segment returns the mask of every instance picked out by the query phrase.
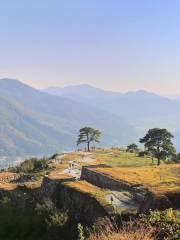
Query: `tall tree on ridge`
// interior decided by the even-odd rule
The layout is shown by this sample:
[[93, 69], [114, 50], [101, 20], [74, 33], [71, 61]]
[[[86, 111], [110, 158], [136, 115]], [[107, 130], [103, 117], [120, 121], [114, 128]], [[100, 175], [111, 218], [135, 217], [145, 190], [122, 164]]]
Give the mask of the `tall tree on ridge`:
[[96, 142], [96, 143], [100, 142], [100, 140], [101, 132], [97, 129], [96, 129], [89, 127], [84, 127], [79, 130], [79, 134], [77, 142], [77, 145], [81, 145], [79, 144], [86, 143], [87, 145], [87, 149], [89, 153], [90, 150], [90, 143], [92, 142]]
[[144, 138], [140, 139], [140, 143], [144, 143], [145, 148], [152, 156], [156, 157], [158, 161], [158, 165], [160, 165], [161, 161], [161, 160], [165, 160], [168, 157], [174, 155], [176, 151], [174, 147], [172, 142], [172, 138], [174, 137], [167, 129], [153, 128], [154, 129], [150, 129]]

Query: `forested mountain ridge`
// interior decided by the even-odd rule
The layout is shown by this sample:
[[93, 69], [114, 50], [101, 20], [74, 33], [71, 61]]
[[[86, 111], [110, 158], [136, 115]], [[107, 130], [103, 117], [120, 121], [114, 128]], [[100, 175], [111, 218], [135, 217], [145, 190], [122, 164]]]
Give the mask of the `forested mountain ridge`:
[[134, 129], [130, 126], [126, 120], [121, 117], [103, 110], [63, 97], [49, 95], [26, 85], [17, 80], [9, 79], [1, 79], [0, 83], [0, 151], [1, 155], [24, 155], [53, 153], [57, 151], [70, 150], [76, 148], [76, 139], [79, 128], [85, 125], [89, 125], [101, 129], [103, 136], [102, 141], [102, 145], [122, 145], [127, 144], [136, 139], [136, 134]]
[[135, 128], [140, 137], [147, 129], [155, 127], [161, 127], [167, 128], [172, 131], [175, 136], [176, 147], [180, 150], [179, 144], [178, 143], [180, 139], [179, 135], [180, 129], [180, 100], [172, 99], [158, 95], [154, 93], [149, 92], [142, 90], [132, 92], [123, 93], [117, 92], [107, 91], [93, 87], [89, 85], [84, 85], [71, 86], [63, 87], [65, 88], [51, 87], [44, 90], [44, 91], [50, 94], [66, 97], [79, 102], [83, 102], [92, 106], [96, 106], [100, 109], [105, 109], [111, 113], [121, 116], [128, 120], [131, 125]]
[[[165, 116], [169, 113], [174, 114], [174, 116], [180, 117], [180, 100], [174, 100], [149, 92], [142, 90], [131, 92], [124, 93], [108, 91], [93, 87], [89, 85], [84, 84], [82, 85], [72, 86], [61, 88], [55, 87], [51, 87], [43, 90], [49, 94], [56, 95], [66, 97], [81, 102], [85, 102], [94, 105], [99, 106], [99, 107], [128, 118], [133, 117], [133, 119], [140, 119], [142, 116], [144, 120], [145, 119], [150, 116], [153, 118], [161, 118]], [[138, 111], [139, 110], [138, 114], [134, 114]], [[143, 112], [139, 111], [143, 109]]]

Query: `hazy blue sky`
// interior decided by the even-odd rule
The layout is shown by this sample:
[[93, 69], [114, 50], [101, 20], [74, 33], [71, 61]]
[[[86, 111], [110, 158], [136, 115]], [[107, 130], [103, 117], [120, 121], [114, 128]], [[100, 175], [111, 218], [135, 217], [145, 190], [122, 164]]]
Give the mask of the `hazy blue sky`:
[[41, 88], [49, 86], [62, 86], [73, 84], [87, 83], [95, 86], [118, 91], [145, 89], [162, 93], [180, 93], [180, 0], [174, 0], [61, 0], [0, 0], [0, 78], [5, 77], [17, 78], [35, 87]]

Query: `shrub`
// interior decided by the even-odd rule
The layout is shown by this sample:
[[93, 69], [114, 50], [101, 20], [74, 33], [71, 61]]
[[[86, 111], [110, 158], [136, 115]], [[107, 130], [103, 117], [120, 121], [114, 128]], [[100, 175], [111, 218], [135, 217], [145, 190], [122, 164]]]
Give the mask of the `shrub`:
[[35, 210], [37, 213], [41, 218], [44, 223], [46, 223], [48, 228], [54, 228], [61, 227], [67, 223], [68, 219], [68, 217], [66, 213], [64, 212], [60, 212], [54, 205], [51, 201], [46, 201], [45, 203], [41, 204], [38, 203], [36, 206]]
[[[90, 231], [90, 235], [89, 240], [152, 240], [150, 239], [163, 240], [167, 239], [176, 240], [180, 240], [180, 220], [179, 215], [172, 209], [168, 209], [164, 211], [152, 211], [147, 215], [142, 214], [133, 221], [131, 221], [124, 223], [118, 228], [115, 223], [108, 223], [103, 225], [104, 222], [102, 220], [101, 228], [99, 228], [99, 223], [95, 224], [95, 227]], [[96, 225], [98, 224], [98, 228]]]
[[78, 229], [78, 240], [85, 240], [85, 237], [84, 230], [83, 226], [79, 223], [77, 227]]
[[89, 240], [153, 240], [152, 235], [152, 229], [148, 228], [148, 229], [143, 226], [136, 228], [132, 227], [130, 223], [129, 225], [127, 225], [118, 230], [114, 229], [110, 226], [106, 226], [106, 228], [101, 233], [101, 234], [92, 233], [89, 238]]
[[138, 154], [139, 157], [144, 157], [148, 155], [149, 154], [145, 151], [140, 151]]
[[176, 163], [180, 163], [180, 153], [177, 154], [172, 157], [172, 162]]
[[158, 239], [180, 239], [180, 220], [179, 216], [176, 216], [175, 211], [174, 213], [173, 209], [166, 209], [165, 211], [161, 211], [155, 210], [157, 211], [151, 211], [149, 215], [141, 215], [140, 218], [140, 222], [144, 224], [149, 227], [151, 227], [150, 226], [155, 228], [155, 233], [157, 237], [158, 235]]
[[16, 240], [14, 239], [23, 240], [25, 239], [30, 240], [57, 240], [61, 239], [64, 240], [68, 240], [72, 239], [72, 235], [73, 233], [72, 229], [73, 227], [71, 222], [70, 224], [67, 214], [58, 210], [52, 202], [38, 203], [37, 206], [33, 199], [29, 198], [25, 204], [21, 205], [22, 199], [18, 202], [14, 202], [9, 198], [5, 197], [0, 200], [0, 239], [7, 240]]
[[48, 166], [47, 161], [48, 159], [45, 157], [40, 159], [34, 158], [32, 158], [28, 160], [26, 160], [20, 164], [21, 165], [17, 167], [17, 171], [20, 172], [28, 173], [39, 170], [43, 170], [47, 169]]
[[128, 152], [135, 153], [139, 152], [138, 145], [134, 144], [130, 144], [129, 146], [128, 144], [126, 151]]

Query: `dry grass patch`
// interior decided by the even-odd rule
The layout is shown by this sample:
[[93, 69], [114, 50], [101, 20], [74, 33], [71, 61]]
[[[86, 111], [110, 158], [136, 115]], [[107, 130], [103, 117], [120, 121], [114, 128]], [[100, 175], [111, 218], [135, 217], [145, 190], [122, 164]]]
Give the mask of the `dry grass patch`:
[[99, 234], [91, 234], [88, 240], [151, 240], [155, 239], [152, 236], [152, 229], [147, 229], [143, 227], [141, 227], [137, 229], [125, 228], [121, 230], [117, 231], [114, 230], [108, 227], [106, 227], [106, 229], [101, 232], [103, 233]]
[[82, 154], [77, 152], [73, 152], [71, 153], [67, 153], [63, 155], [62, 156], [61, 158], [62, 162], [77, 161], [81, 159], [83, 157], [81, 156]]
[[46, 171], [63, 171], [66, 167], [67, 169], [69, 165], [67, 161], [66, 163], [48, 163], [48, 170]]
[[15, 177], [17, 174], [16, 173], [8, 172], [0, 172], [0, 179], [12, 177]]
[[173, 164], [169, 165], [163, 164], [160, 166], [145, 167], [135, 168], [132, 167], [128, 168], [97, 168], [96, 171], [103, 173], [112, 177], [116, 179], [125, 181], [129, 182], [133, 184], [142, 184], [155, 192], [160, 193], [165, 193], [169, 191], [180, 191], [180, 165], [178, 164]]
[[68, 175], [70, 174], [65, 174], [55, 173], [51, 172], [48, 176], [48, 178], [52, 179], [53, 180], [59, 180], [68, 179], [72, 179], [72, 176]]
[[0, 182], [0, 190], [11, 191], [17, 189], [17, 185], [15, 184], [10, 183], [6, 183]]

